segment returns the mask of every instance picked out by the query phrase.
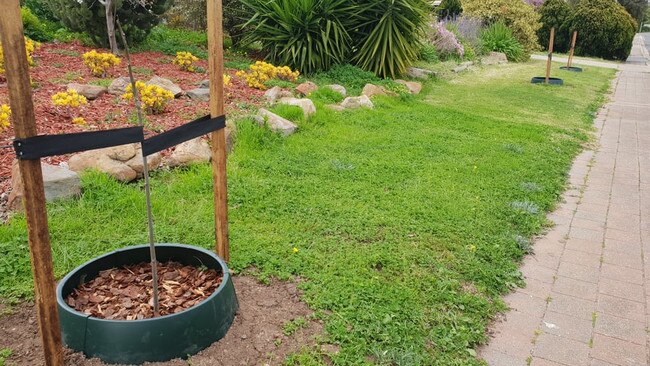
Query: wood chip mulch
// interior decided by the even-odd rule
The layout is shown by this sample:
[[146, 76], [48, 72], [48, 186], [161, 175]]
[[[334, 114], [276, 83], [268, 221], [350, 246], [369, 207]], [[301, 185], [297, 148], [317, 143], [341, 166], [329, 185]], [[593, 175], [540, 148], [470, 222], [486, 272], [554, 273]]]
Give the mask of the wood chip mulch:
[[[66, 299], [66, 303], [76, 310], [97, 318], [120, 320], [135, 320], [153, 318], [152, 277], [150, 263], [146, 262], [121, 268], [115, 268], [101, 271], [98, 277], [76, 288]], [[215, 270], [183, 265], [177, 262], [158, 263], [159, 287], [159, 304], [161, 316], [178, 313], [191, 307], [203, 301], [213, 294], [222, 282], [223, 275]]]

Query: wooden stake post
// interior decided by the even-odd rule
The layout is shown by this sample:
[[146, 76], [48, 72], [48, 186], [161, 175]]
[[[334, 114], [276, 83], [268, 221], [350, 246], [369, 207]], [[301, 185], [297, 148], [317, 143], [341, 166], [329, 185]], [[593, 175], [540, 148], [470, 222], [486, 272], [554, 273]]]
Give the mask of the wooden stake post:
[[574, 54], [575, 46], [577, 38], [577, 31], [574, 31], [573, 34], [571, 44], [570, 51], [567, 63], [567, 68], [571, 69]]
[[[216, 245], [216, 252], [224, 261], [229, 262], [228, 214], [227, 193], [227, 180], [226, 163], [227, 159], [226, 144], [226, 128], [211, 133], [212, 151], [212, 164], [214, 185], [215, 223]], [[222, 0], [207, 0], [207, 26], [209, 61], [210, 89], [210, 113], [213, 118], [224, 114], [223, 62], [222, 4]]]
[[[45, 357], [45, 364], [49, 366], [64, 366], [64, 361], [55, 290], [55, 285], [46, 209], [44, 187], [40, 159], [19, 161], [20, 174], [24, 185], [24, 197], [23, 201], [26, 217], [32, 272], [34, 280], [34, 289], [39, 328]], [[17, 138], [27, 138], [37, 135], [28, 62], [26, 55], [19, 0], [5, 0], [0, 15], [0, 39], [3, 45], [6, 74], [14, 131]]]
[[555, 30], [553, 26], [551, 29], [549, 44], [548, 51], [548, 55], [546, 71], [545, 83], [548, 84], [549, 82], [551, 70], [554, 41]]

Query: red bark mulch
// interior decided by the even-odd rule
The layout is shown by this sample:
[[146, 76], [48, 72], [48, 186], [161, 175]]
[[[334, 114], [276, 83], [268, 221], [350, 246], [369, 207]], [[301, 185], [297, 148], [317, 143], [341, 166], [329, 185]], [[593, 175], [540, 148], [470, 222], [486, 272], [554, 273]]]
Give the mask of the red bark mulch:
[[[36, 85], [33, 95], [38, 134], [55, 134], [110, 129], [134, 125], [132, 116], [134, 109], [133, 104], [123, 100], [118, 96], [106, 94], [88, 104], [79, 111], [78, 116], [85, 118], [87, 126], [73, 125], [69, 117], [58, 114], [51, 101], [51, 95], [65, 90], [68, 83], [86, 84], [99, 78], [92, 76], [88, 68], [82, 64], [81, 54], [93, 49], [74, 43], [44, 43], [33, 55], [36, 64], [30, 69], [31, 76]], [[146, 81], [155, 75], [169, 79], [178, 84], [185, 91], [196, 88], [199, 82], [208, 78], [208, 74], [183, 71], [171, 63], [173, 57], [156, 52], [144, 52], [131, 55], [136, 79]], [[176, 127], [208, 113], [210, 103], [193, 100], [183, 97], [169, 102], [163, 114], [147, 116], [146, 132], [157, 133]], [[260, 105], [263, 95], [262, 91], [248, 87], [245, 82], [234, 75], [236, 70], [226, 70], [232, 77], [231, 85], [226, 88], [226, 114], [241, 111], [242, 103]], [[15, 156], [13, 149], [0, 147], [0, 193], [8, 191], [10, 183], [11, 163]], [[128, 75], [126, 62], [123, 58], [121, 65], [109, 70], [108, 80]], [[0, 146], [10, 145], [14, 137], [14, 132], [11, 127], [0, 133]], [[7, 85], [0, 82], [0, 104], [9, 104]], [[45, 158], [46, 163], [55, 164], [68, 160], [67, 156]], [[207, 61], [201, 60], [196, 65], [207, 69]]]
[[[134, 265], [101, 271], [97, 277], [75, 289], [65, 300], [67, 304], [76, 310], [97, 318], [121, 320], [139, 320], [153, 317], [152, 276], [150, 263], [141, 263]], [[159, 305], [161, 316], [178, 313], [191, 307], [203, 301], [213, 294], [222, 282], [222, 274], [213, 269], [203, 269], [170, 261], [169, 263], [158, 263]]]

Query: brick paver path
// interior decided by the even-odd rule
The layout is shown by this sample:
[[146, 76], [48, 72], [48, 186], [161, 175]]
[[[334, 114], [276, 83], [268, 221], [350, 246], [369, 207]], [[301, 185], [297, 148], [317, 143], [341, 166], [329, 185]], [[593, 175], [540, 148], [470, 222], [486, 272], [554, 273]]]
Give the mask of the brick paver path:
[[581, 366], [628, 365], [650, 365], [650, 168], [650, 67], [641, 72], [637, 67], [627, 69], [623, 67], [614, 82], [612, 100], [599, 114], [595, 122], [599, 143], [595, 151], [586, 151], [577, 158], [570, 174], [571, 187], [565, 195], [565, 203], [549, 217], [556, 225], [549, 233], [535, 244], [535, 255], [526, 258], [521, 269], [528, 286], [504, 297], [511, 310], [505, 314], [505, 320], [493, 325], [494, 335], [488, 345], [479, 350], [479, 354], [492, 366], [557, 365]]

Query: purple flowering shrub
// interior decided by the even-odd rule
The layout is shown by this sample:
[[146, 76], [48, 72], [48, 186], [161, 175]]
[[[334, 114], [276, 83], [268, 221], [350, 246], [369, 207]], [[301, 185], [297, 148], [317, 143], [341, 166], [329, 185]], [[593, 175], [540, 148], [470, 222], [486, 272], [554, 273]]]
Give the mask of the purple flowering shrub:
[[438, 22], [432, 26], [431, 36], [431, 44], [435, 47], [438, 52], [439, 56], [443, 59], [456, 56], [462, 58], [465, 52], [463, 45], [459, 41], [453, 32], [448, 30], [443, 22]]

